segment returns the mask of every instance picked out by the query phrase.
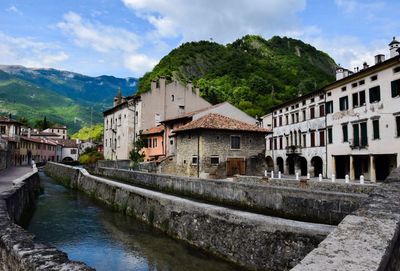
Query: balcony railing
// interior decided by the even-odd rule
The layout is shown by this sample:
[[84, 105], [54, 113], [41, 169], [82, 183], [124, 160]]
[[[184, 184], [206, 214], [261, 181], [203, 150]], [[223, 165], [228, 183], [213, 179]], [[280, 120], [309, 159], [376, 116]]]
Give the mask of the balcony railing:
[[298, 145], [290, 145], [292, 146], [287, 146], [286, 149], [287, 154], [301, 154], [302, 152], [302, 147]]

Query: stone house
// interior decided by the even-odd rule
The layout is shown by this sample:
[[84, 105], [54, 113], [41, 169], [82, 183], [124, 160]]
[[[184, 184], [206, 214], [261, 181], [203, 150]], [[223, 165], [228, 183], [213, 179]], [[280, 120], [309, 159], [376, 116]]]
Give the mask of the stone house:
[[254, 124], [250, 124], [227, 117], [219, 114], [209, 113], [175, 130], [177, 143], [175, 172], [177, 175], [196, 176], [208, 178], [223, 178], [233, 176], [237, 174], [244, 175], [261, 175], [264, 173], [265, 165], [264, 153], [265, 149], [265, 135], [269, 133], [269, 130], [261, 128]]
[[103, 112], [104, 118], [104, 155], [105, 159], [116, 160], [128, 159], [129, 153], [132, 149], [133, 145], [141, 131], [155, 127], [163, 120], [177, 117], [184, 114], [210, 106], [210, 103], [201, 98], [198, 88], [194, 88], [191, 83], [184, 85], [175, 80], [168, 83], [163, 76], [157, 81], [151, 82], [151, 89], [147, 92], [135, 96], [123, 97], [120, 92], [115, 96], [113, 107]]
[[176, 136], [174, 131], [180, 127], [194, 120], [196, 120], [210, 113], [214, 113], [218, 114], [234, 119], [253, 125], [257, 125], [258, 121], [254, 118], [250, 116], [236, 107], [232, 105], [228, 102], [225, 102], [207, 107], [181, 115], [175, 118], [171, 118], [160, 122], [165, 126], [165, 138], [164, 142], [166, 142], [165, 147], [164, 145], [166, 156], [176, 155]]

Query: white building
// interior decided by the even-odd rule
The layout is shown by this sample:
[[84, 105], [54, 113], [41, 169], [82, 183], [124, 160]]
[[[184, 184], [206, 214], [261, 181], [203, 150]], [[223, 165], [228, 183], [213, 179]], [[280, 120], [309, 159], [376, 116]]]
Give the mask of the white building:
[[128, 97], [122, 97], [120, 93], [114, 98], [114, 107], [103, 112], [104, 118], [104, 155], [105, 159], [118, 160], [125, 159], [129, 159], [129, 153], [132, 149], [133, 145], [141, 131], [157, 126], [163, 120], [176, 117], [183, 114], [210, 106], [211, 105], [200, 96], [198, 88], [193, 88], [191, 82], [185, 86], [177, 81], [173, 81], [167, 84], [166, 79], [162, 77], [157, 81], [151, 82], [151, 90], [142, 94]]
[[328, 146], [328, 174], [334, 174], [339, 178], [344, 178], [346, 174], [353, 180], [358, 180], [362, 174], [366, 179], [373, 181], [385, 179], [391, 170], [400, 165], [400, 57], [398, 52], [400, 43], [394, 39], [390, 44], [390, 58], [385, 61], [385, 55], [376, 55], [375, 60], [375, 65], [369, 67], [365, 62], [361, 70], [356, 69], [355, 73], [345, 76], [339, 75], [337, 81], [325, 87], [327, 107], [333, 108], [326, 118], [328, 133], [333, 140]]
[[301, 175], [305, 176], [308, 172], [313, 176], [317, 176], [320, 174], [326, 175], [326, 147], [325, 114], [325, 95], [322, 90], [318, 90], [284, 103], [273, 108], [272, 113], [262, 117], [263, 121], [263, 127], [268, 128], [272, 126], [273, 133], [266, 136], [266, 161], [268, 166], [268, 170], [281, 171], [282, 174], [289, 174], [293, 175], [297, 172]]
[[338, 66], [335, 82], [326, 86], [321, 91], [316, 91], [274, 107], [272, 113], [263, 117], [263, 126], [272, 125], [274, 134], [267, 136], [266, 158], [270, 170], [280, 171], [287, 174], [298, 172], [305, 176], [307, 172], [314, 176], [321, 172], [324, 176], [336, 175], [337, 178], [344, 178], [347, 174], [351, 180], [358, 180], [362, 174], [366, 179], [371, 181], [384, 180], [392, 169], [400, 166], [400, 43], [394, 39], [390, 44], [390, 58], [385, 61], [385, 55], [375, 55], [375, 64], [370, 67], [365, 62], [362, 69], [356, 68], [353, 72]]
[[58, 135], [56, 136], [47, 136], [50, 138], [55, 138], [66, 139], [68, 138], [68, 134], [67, 127], [65, 126], [54, 126], [54, 127], [43, 130], [42, 132], [47, 133], [52, 133]]

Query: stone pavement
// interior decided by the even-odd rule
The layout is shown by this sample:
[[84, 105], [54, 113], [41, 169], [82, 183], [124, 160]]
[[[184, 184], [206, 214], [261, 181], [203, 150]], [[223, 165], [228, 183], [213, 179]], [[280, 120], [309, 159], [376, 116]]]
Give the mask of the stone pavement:
[[21, 177], [26, 174], [33, 171], [33, 169], [29, 166], [21, 166], [17, 167], [12, 167], [2, 171], [0, 171], [0, 193], [7, 190], [13, 186], [13, 181], [18, 178]]

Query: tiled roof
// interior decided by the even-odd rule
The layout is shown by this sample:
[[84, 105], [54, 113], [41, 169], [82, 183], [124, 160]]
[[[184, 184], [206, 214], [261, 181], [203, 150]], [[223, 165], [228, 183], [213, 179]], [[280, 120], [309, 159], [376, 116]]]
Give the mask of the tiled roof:
[[77, 141], [66, 139], [53, 139], [53, 141], [54, 141], [63, 146], [63, 147], [72, 148], [78, 148], [78, 146], [76, 142]]
[[221, 103], [210, 106], [194, 111], [189, 112], [178, 116], [173, 118], [167, 119], [161, 122], [167, 122], [184, 118], [188, 118], [193, 116], [198, 113], [200, 113], [213, 108], [216, 108], [228, 102], [224, 102], [222, 103]]
[[5, 116], [0, 116], [0, 122], [3, 123], [15, 123], [20, 124], [18, 121]]
[[178, 133], [184, 131], [200, 129], [217, 130], [232, 130], [236, 131], [257, 132], [266, 133], [271, 132], [270, 129], [266, 129], [230, 118], [219, 114], [210, 113], [173, 131]]
[[53, 142], [53, 141], [41, 138], [30, 138], [23, 136], [21, 136], [21, 139], [25, 141], [33, 142], [38, 143], [51, 145], [55, 145], [57, 144]]
[[158, 126], [147, 129], [142, 132], [142, 135], [146, 135], [157, 134], [162, 133], [164, 131], [164, 127], [160, 125]]

